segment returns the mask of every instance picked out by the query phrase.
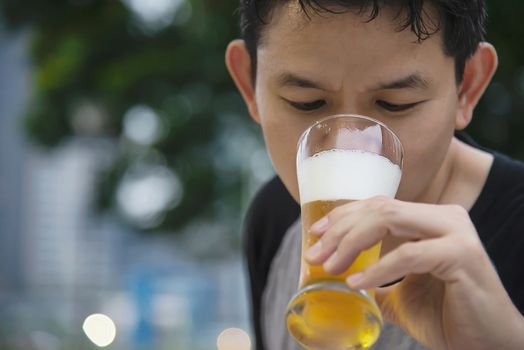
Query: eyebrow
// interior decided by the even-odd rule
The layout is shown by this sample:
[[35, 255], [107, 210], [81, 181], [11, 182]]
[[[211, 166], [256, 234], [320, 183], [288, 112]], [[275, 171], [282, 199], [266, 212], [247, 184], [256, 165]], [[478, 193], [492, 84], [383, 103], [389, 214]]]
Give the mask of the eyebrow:
[[410, 75], [391, 82], [381, 83], [371, 90], [378, 90], [399, 89], [427, 89], [430, 85], [429, 81], [425, 79], [418, 73], [415, 73]]
[[328, 91], [328, 89], [324, 87], [319, 83], [296, 75], [291, 73], [286, 72], [282, 74], [278, 77], [278, 81], [279, 85], [284, 86], [291, 86], [305, 88], [309, 88], [323, 90]]
[[[418, 73], [414, 73], [407, 76], [390, 82], [380, 83], [372, 89], [373, 91], [380, 90], [403, 89], [427, 89], [430, 85], [429, 81], [424, 78]], [[279, 86], [292, 86], [296, 87], [317, 89], [326, 91], [330, 91], [330, 90], [322, 86], [322, 84], [316, 82], [296, 75], [295, 74], [286, 72], [280, 75], [278, 79]]]

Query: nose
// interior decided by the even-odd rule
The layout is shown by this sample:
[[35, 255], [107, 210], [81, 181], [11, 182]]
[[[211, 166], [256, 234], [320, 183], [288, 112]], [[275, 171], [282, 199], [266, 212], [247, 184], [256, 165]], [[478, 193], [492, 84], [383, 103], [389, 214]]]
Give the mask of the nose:
[[381, 126], [375, 122], [373, 118], [352, 113], [350, 114], [346, 113], [333, 116], [332, 118], [329, 118], [319, 126], [326, 131], [324, 133], [320, 133], [324, 144], [330, 145], [330, 148], [343, 149], [363, 149], [375, 153], [380, 153], [382, 147], [383, 131]]
[[368, 104], [360, 104], [354, 101], [347, 102], [347, 100], [341, 108], [337, 108], [336, 114], [343, 115], [353, 115], [365, 117], [373, 119], [380, 122], [385, 125], [389, 127], [388, 122], [384, 117], [377, 112], [377, 110]]
[[370, 107], [365, 105], [360, 105], [356, 103], [349, 102], [345, 102], [344, 105], [339, 108], [336, 108], [336, 114], [343, 115], [353, 115], [366, 117], [381, 121], [380, 120], [380, 116], [376, 114], [374, 110]]

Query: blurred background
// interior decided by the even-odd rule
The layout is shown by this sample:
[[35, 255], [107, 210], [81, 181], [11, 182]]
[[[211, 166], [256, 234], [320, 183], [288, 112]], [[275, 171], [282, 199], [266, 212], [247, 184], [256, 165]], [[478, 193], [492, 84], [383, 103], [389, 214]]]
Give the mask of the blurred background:
[[[237, 0], [0, 0], [0, 350], [93, 349], [112, 340], [113, 335], [97, 334], [98, 328], [111, 329], [116, 324], [116, 336], [109, 349], [170, 349], [185, 350], [216, 349], [217, 336], [231, 326], [251, 333], [248, 318], [247, 282], [241, 255], [241, 225], [245, 210], [256, 189], [273, 174], [257, 126], [251, 122], [223, 64], [226, 43], [238, 35]], [[482, 144], [524, 160], [524, 67], [523, 24], [524, 2], [514, 0], [489, 1], [488, 39], [497, 47], [501, 64], [498, 73], [478, 108], [470, 133]]]

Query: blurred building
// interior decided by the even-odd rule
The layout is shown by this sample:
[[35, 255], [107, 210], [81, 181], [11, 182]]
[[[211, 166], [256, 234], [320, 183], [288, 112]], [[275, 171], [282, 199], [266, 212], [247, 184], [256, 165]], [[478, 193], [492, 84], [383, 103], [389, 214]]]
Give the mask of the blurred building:
[[93, 217], [91, 206], [96, 178], [96, 171], [100, 163], [94, 146], [78, 141], [73, 141], [51, 152], [34, 151], [29, 154], [26, 164], [26, 174], [24, 178], [22, 223], [26, 284], [27, 289], [43, 291], [48, 288], [55, 293], [58, 286], [75, 286], [85, 284], [105, 286], [111, 283], [111, 276], [115, 273], [111, 269], [111, 235], [97, 229], [102, 228]]
[[0, 32], [0, 92], [0, 296], [19, 288], [23, 280], [23, 273], [21, 268], [22, 258], [19, 253], [21, 249], [21, 238], [20, 234], [21, 228], [21, 199], [24, 161], [27, 154], [27, 148], [21, 136], [21, 128], [19, 116], [22, 111], [22, 107], [28, 96], [30, 83], [25, 52], [25, 44], [24, 35], [20, 34], [14, 37], [9, 37]]

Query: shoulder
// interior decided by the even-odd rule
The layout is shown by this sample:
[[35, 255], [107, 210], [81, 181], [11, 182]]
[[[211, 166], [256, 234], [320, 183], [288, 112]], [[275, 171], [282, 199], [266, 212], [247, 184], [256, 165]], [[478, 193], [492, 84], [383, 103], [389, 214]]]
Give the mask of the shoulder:
[[300, 207], [294, 200], [278, 177], [274, 177], [261, 188], [255, 196], [248, 210], [244, 224], [244, 250], [252, 278], [260, 279], [264, 285], [271, 262], [278, 249], [287, 230], [298, 219], [300, 212]]
[[251, 203], [246, 216], [244, 224], [244, 241], [247, 254], [251, 254], [250, 259], [255, 259], [260, 263], [260, 259], [271, 260], [287, 230], [299, 216], [300, 209], [283, 184], [279, 177], [274, 177], [263, 186], [257, 193]]
[[524, 163], [501, 154], [494, 152], [494, 161], [483, 190], [470, 214], [488, 254], [492, 260], [508, 293], [520, 311], [524, 315], [524, 270], [516, 268], [516, 266], [524, 266], [524, 255], [521, 251], [524, 247]]
[[516, 160], [502, 154], [493, 152], [494, 159], [486, 181], [473, 210], [473, 213], [480, 217], [484, 217], [487, 212], [496, 212], [511, 205], [515, 205], [521, 202], [524, 204], [524, 162]]
[[512, 159], [504, 156], [500, 156], [501, 160], [505, 165], [506, 178], [510, 186], [509, 190], [515, 190], [520, 194], [524, 193], [524, 161]]
[[300, 209], [278, 177], [274, 177], [259, 190], [250, 204], [244, 223], [243, 248], [249, 275], [250, 285], [253, 328], [256, 336], [256, 349], [263, 349], [261, 326], [261, 309], [262, 295], [266, 285], [271, 263], [288, 229], [299, 216]]
[[524, 162], [509, 157], [503, 154], [495, 153], [494, 164], [494, 170], [498, 171], [498, 176], [510, 181], [510, 184], [516, 184], [516, 185], [524, 183]]
[[524, 163], [520, 161], [499, 153], [494, 153], [494, 158], [492, 167], [487, 179], [481, 198], [490, 203], [492, 212], [499, 212], [502, 210], [524, 210]]
[[265, 228], [277, 228], [286, 229], [297, 219], [299, 212], [299, 207], [285, 187], [279, 177], [276, 176], [262, 186], [255, 196], [250, 205], [245, 220], [245, 226], [246, 230], [256, 231]]

